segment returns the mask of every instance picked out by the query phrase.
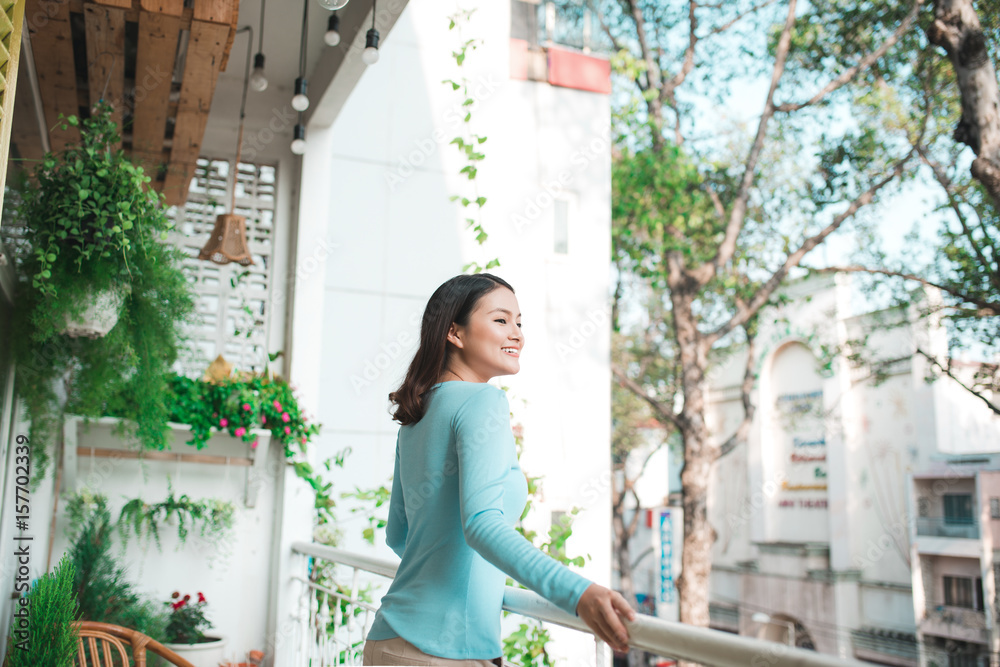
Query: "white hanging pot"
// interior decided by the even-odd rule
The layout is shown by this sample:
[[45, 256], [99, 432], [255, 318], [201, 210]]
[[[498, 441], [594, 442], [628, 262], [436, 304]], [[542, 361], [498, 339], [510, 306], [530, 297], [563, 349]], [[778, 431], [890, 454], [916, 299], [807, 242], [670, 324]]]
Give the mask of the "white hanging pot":
[[66, 326], [63, 333], [71, 337], [99, 338], [104, 336], [116, 325], [125, 298], [131, 291], [129, 285], [102, 291], [94, 295], [88, 292], [87, 299], [90, 305], [79, 318], [74, 318], [69, 315], [66, 316]]

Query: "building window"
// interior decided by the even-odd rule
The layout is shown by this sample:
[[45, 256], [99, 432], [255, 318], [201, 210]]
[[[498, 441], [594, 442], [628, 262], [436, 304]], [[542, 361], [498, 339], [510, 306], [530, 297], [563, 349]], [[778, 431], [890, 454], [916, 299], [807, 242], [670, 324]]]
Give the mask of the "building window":
[[996, 519], [1000, 519], [1000, 497], [990, 497], [990, 506], [991, 518]]
[[944, 506], [944, 515], [945, 523], [952, 524], [973, 524], [972, 494], [946, 494], [943, 496]]
[[175, 222], [177, 232], [170, 239], [187, 254], [183, 267], [195, 292], [196, 320], [184, 327], [192, 348], [178, 360], [184, 375], [200, 377], [214, 358], [221, 353], [238, 371], [261, 371], [267, 359], [273, 273], [276, 173], [275, 166], [241, 162], [237, 171], [235, 213], [246, 217], [247, 239], [255, 264], [245, 267], [235, 263], [220, 265], [196, 258], [218, 214], [230, 212], [232, 160], [199, 158], [187, 201], [183, 207], [172, 207], [166, 212]]
[[972, 609], [983, 611], [982, 579], [978, 578], [943, 576], [944, 596], [944, 605]]

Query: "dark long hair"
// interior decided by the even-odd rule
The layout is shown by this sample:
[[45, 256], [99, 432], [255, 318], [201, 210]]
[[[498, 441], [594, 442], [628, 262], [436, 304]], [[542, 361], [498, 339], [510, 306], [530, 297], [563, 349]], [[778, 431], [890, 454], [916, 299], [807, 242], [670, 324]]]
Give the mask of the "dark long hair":
[[398, 389], [388, 395], [389, 401], [397, 406], [393, 414], [393, 419], [403, 425], [415, 424], [423, 417], [425, 410], [425, 394], [438, 380], [447, 367], [452, 352], [447, 343], [447, 334], [452, 322], [461, 326], [468, 326], [470, 316], [483, 296], [500, 287], [504, 287], [514, 292], [513, 288], [503, 279], [488, 273], [457, 275], [439, 286], [429, 299], [422, 317], [419, 348], [409, 366], [404, 380]]

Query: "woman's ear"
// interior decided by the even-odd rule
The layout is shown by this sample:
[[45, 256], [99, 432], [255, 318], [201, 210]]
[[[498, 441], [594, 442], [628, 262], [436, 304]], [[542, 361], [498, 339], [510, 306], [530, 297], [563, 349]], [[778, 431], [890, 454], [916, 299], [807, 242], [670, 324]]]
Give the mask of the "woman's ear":
[[464, 346], [461, 336], [462, 333], [459, 328], [455, 323], [452, 323], [447, 333], [446, 341], [453, 343], [456, 347], [461, 348]]

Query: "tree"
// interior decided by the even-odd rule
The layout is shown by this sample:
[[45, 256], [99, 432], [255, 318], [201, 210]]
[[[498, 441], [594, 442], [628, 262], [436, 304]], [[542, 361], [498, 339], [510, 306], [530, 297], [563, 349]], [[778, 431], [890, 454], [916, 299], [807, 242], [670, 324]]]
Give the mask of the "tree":
[[[915, 93], [940, 59], [918, 28], [945, 19], [929, 12], [922, 0], [904, 3], [819, 0], [800, 7], [796, 0], [701, 4], [636, 0], [589, 0], [606, 38], [618, 55], [616, 68], [632, 85], [640, 101], [620, 107], [618, 149], [613, 157], [614, 256], [627, 271], [646, 280], [663, 295], [665, 319], [660, 351], [677, 365], [673, 382], [657, 383], [638, 375], [639, 361], [612, 367], [616, 377], [650, 405], [658, 419], [670, 423], [679, 433], [684, 452], [682, 479], [685, 532], [680, 594], [681, 622], [708, 626], [708, 584], [715, 533], [706, 517], [712, 463], [745, 439], [753, 413], [748, 394], [753, 383], [752, 348], [743, 384], [745, 417], [734, 434], [711, 434], [705, 420], [707, 376], [713, 357], [739, 344], [752, 346], [756, 315], [805, 256], [846, 223], [861, 218], [879, 198], [916, 173], [920, 146], [928, 141], [928, 113]], [[705, 99], [725, 104], [728, 82], [743, 77], [766, 81], [766, 92], [752, 128], [728, 141], [719, 126], [698, 141], [691, 140], [697, 130], [705, 135]]]

